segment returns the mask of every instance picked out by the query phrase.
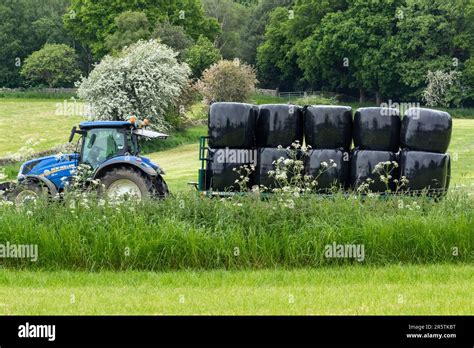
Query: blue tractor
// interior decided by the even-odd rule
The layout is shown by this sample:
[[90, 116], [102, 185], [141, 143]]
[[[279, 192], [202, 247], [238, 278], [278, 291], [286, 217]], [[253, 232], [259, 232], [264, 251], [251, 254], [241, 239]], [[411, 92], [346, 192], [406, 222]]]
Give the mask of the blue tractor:
[[169, 193], [167, 185], [163, 178], [164, 172], [160, 167], [149, 159], [140, 155], [140, 138], [156, 139], [166, 139], [168, 135], [152, 131], [147, 129], [148, 121], [138, 123], [133, 119], [129, 121], [116, 121], [84, 122], [72, 129], [69, 142], [73, 141], [76, 135], [80, 136], [76, 144], [76, 151], [72, 154], [50, 156], [31, 160], [23, 164], [19, 172], [17, 182], [0, 184], [0, 189], [8, 199], [17, 203], [43, 195], [55, 196], [65, 190], [71, 183], [79, 167], [87, 167], [92, 174], [88, 182], [100, 180], [99, 193], [106, 198], [115, 199], [126, 196], [133, 196], [139, 199], [150, 197], [165, 198]]

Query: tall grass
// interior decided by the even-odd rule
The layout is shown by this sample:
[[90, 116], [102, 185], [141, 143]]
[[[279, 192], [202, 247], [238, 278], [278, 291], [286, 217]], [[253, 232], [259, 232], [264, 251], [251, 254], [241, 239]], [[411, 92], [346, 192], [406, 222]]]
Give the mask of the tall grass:
[[0, 168], [0, 174], [1, 172], [5, 176], [3, 180], [0, 180], [0, 182], [13, 180], [17, 178], [21, 165], [21, 163], [13, 163], [15, 164], [11, 164], [1, 167]]
[[423, 198], [370, 198], [337, 196], [326, 198], [315, 196], [293, 199], [292, 204], [276, 196], [266, 200], [250, 197], [239, 197], [223, 200], [206, 198], [188, 193], [172, 197], [164, 201], [150, 201], [137, 204], [112, 205], [106, 204], [102, 206], [93, 200], [76, 202], [70, 198], [59, 202], [39, 202], [21, 207], [9, 206], [0, 207], [0, 243], [21, 244], [38, 244], [39, 259], [36, 263], [23, 259], [0, 259], [5, 267], [86, 270], [118, 270], [235, 269], [286, 267], [312, 267], [333, 264], [351, 264], [360, 262], [349, 258], [326, 258], [324, 253], [325, 246], [334, 242], [338, 244], [363, 244], [365, 249], [365, 260], [360, 264], [379, 265], [407, 263], [411, 264], [441, 262], [473, 262], [472, 248], [474, 236], [474, 198], [465, 193], [450, 193], [447, 198], [439, 202]]

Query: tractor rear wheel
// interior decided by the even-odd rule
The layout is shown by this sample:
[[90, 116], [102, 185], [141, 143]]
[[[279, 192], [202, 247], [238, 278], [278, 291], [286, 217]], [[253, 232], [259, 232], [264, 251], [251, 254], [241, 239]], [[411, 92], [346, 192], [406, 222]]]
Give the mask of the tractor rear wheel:
[[163, 199], [170, 195], [169, 191], [168, 186], [164, 179], [163, 179], [161, 175], [159, 175], [155, 180], [154, 186], [155, 186], [156, 195], [160, 198]]
[[131, 198], [142, 199], [150, 197], [154, 192], [152, 181], [144, 174], [131, 168], [122, 167], [113, 169], [108, 172], [101, 178], [101, 182], [104, 188], [102, 193], [110, 200], [124, 199]]

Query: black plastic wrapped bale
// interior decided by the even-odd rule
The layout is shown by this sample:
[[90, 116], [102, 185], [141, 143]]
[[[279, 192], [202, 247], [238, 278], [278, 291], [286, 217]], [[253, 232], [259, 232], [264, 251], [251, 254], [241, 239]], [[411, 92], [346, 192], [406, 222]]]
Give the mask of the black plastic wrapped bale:
[[391, 108], [371, 107], [359, 108], [356, 112], [354, 118], [354, 123], [353, 136], [355, 148], [362, 150], [368, 150], [383, 151], [398, 152], [400, 144], [400, 138], [401, 120], [398, 110]]
[[353, 123], [351, 107], [341, 106], [320, 105], [307, 107], [304, 113], [304, 132], [306, 144], [311, 146], [314, 149], [333, 149], [342, 148], [349, 152], [352, 142], [352, 131]]
[[[239, 168], [244, 165], [254, 165], [257, 159], [257, 151], [249, 149], [225, 149], [214, 149], [209, 151], [209, 158], [212, 160], [208, 162], [208, 169], [211, 173], [210, 188], [214, 191], [239, 191], [240, 189], [239, 184], [234, 181], [239, 180], [239, 172], [233, 170]], [[253, 175], [249, 178], [250, 180], [247, 186], [251, 187], [253, 180]]]
[[280, 158], [288, 159], [289, 157], [287, 152], [285, 149], [269, 148], [259, 148], [257, 152], [257, 166], [255, 176], [255, 183], [258, 185], [262, 185], [268, 188], [275, 188], [278, 186], [274, 178], [269, 176], [267, 172], [275, 170], [275, 165], [272, 163]]
[[342, 149], [335, 149], [337, 150], [327, 149], [322, 149], [310, 150], [307, 157], [305, 159], [305, 174], [317, 179], [317, 191], [322, 192], [327, 192], [334, 187], [339, 188], [347, 188], [349, 182], [350, 154]]
[[295, 105], [277, 104], [260, 105], [257, 121], [256, 135], [257, 147], [276, 147], [280, 145], [284, 147], [288, 147], [297, 139], [301, 144], [303, 140], [303, 112], [301, 107]]
[[218, 102], [220, 103], [213, 103], [210, 107], [208, 119], [208, 125], [209, 145], [212, 148], [255, 148], [255, 132], [257, 112], [258, 109], [252, 105], [243, 103]]
[[[351, 154], [350, 175], [350, 183], [351, 187], [357, 190], [362, 185], [368, 183], [367, 179], [374, 181], [369, 184], [368, 189], [373, 192], [383, 192], [387, 191], [387, 186], [380, 178], [381, 173], [374, 173], [375, 166], [382, 162], [398, 162], [397, 156], [394, 152], [383, 151], [353, 150]], [[388, 188], [393, 191], [395, 188], [395, 184], [393, 180], [398, 179], [400, 169], [395, 166], [391, 165], [387, 168], [391, 170], [390, 174], [392, 177], [389, 181]]]
[[439, 192], [443, 192], [449, 186], [448, 175], [450, 164], [450, 159], [448, 154], [443, 154], [428, 152], [413, 151], [403, 150], [401, 154], [400, 165], [400, 176], [405, 176], [408, 181], [407, 185], [402, 189], [411, 192], [420, 192], [424, 190], [428, 191], [428, 193]]
[[424, 151], [442, 153], [447, 151], [451, 139], [452, 127], [452, 119], [449, 113], [440, 111], [422, 108], [411, 108], [406, 111], [405, 116], [402, 121], [401, 138], [401, 146], [410, 150], [417, 151]]

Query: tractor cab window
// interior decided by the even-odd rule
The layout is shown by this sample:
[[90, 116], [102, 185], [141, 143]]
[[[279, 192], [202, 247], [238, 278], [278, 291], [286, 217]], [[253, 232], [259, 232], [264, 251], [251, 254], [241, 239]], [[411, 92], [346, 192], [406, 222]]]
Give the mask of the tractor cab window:
[[119, 155], [123, 155], [127, 153], [127, 147], [125, 131], [121, 129], [109, 129], [100, 128], [87, 131], [87, 133], [84, 139], [82, 162], [91, 165], [94, 169], [108, 159]]

